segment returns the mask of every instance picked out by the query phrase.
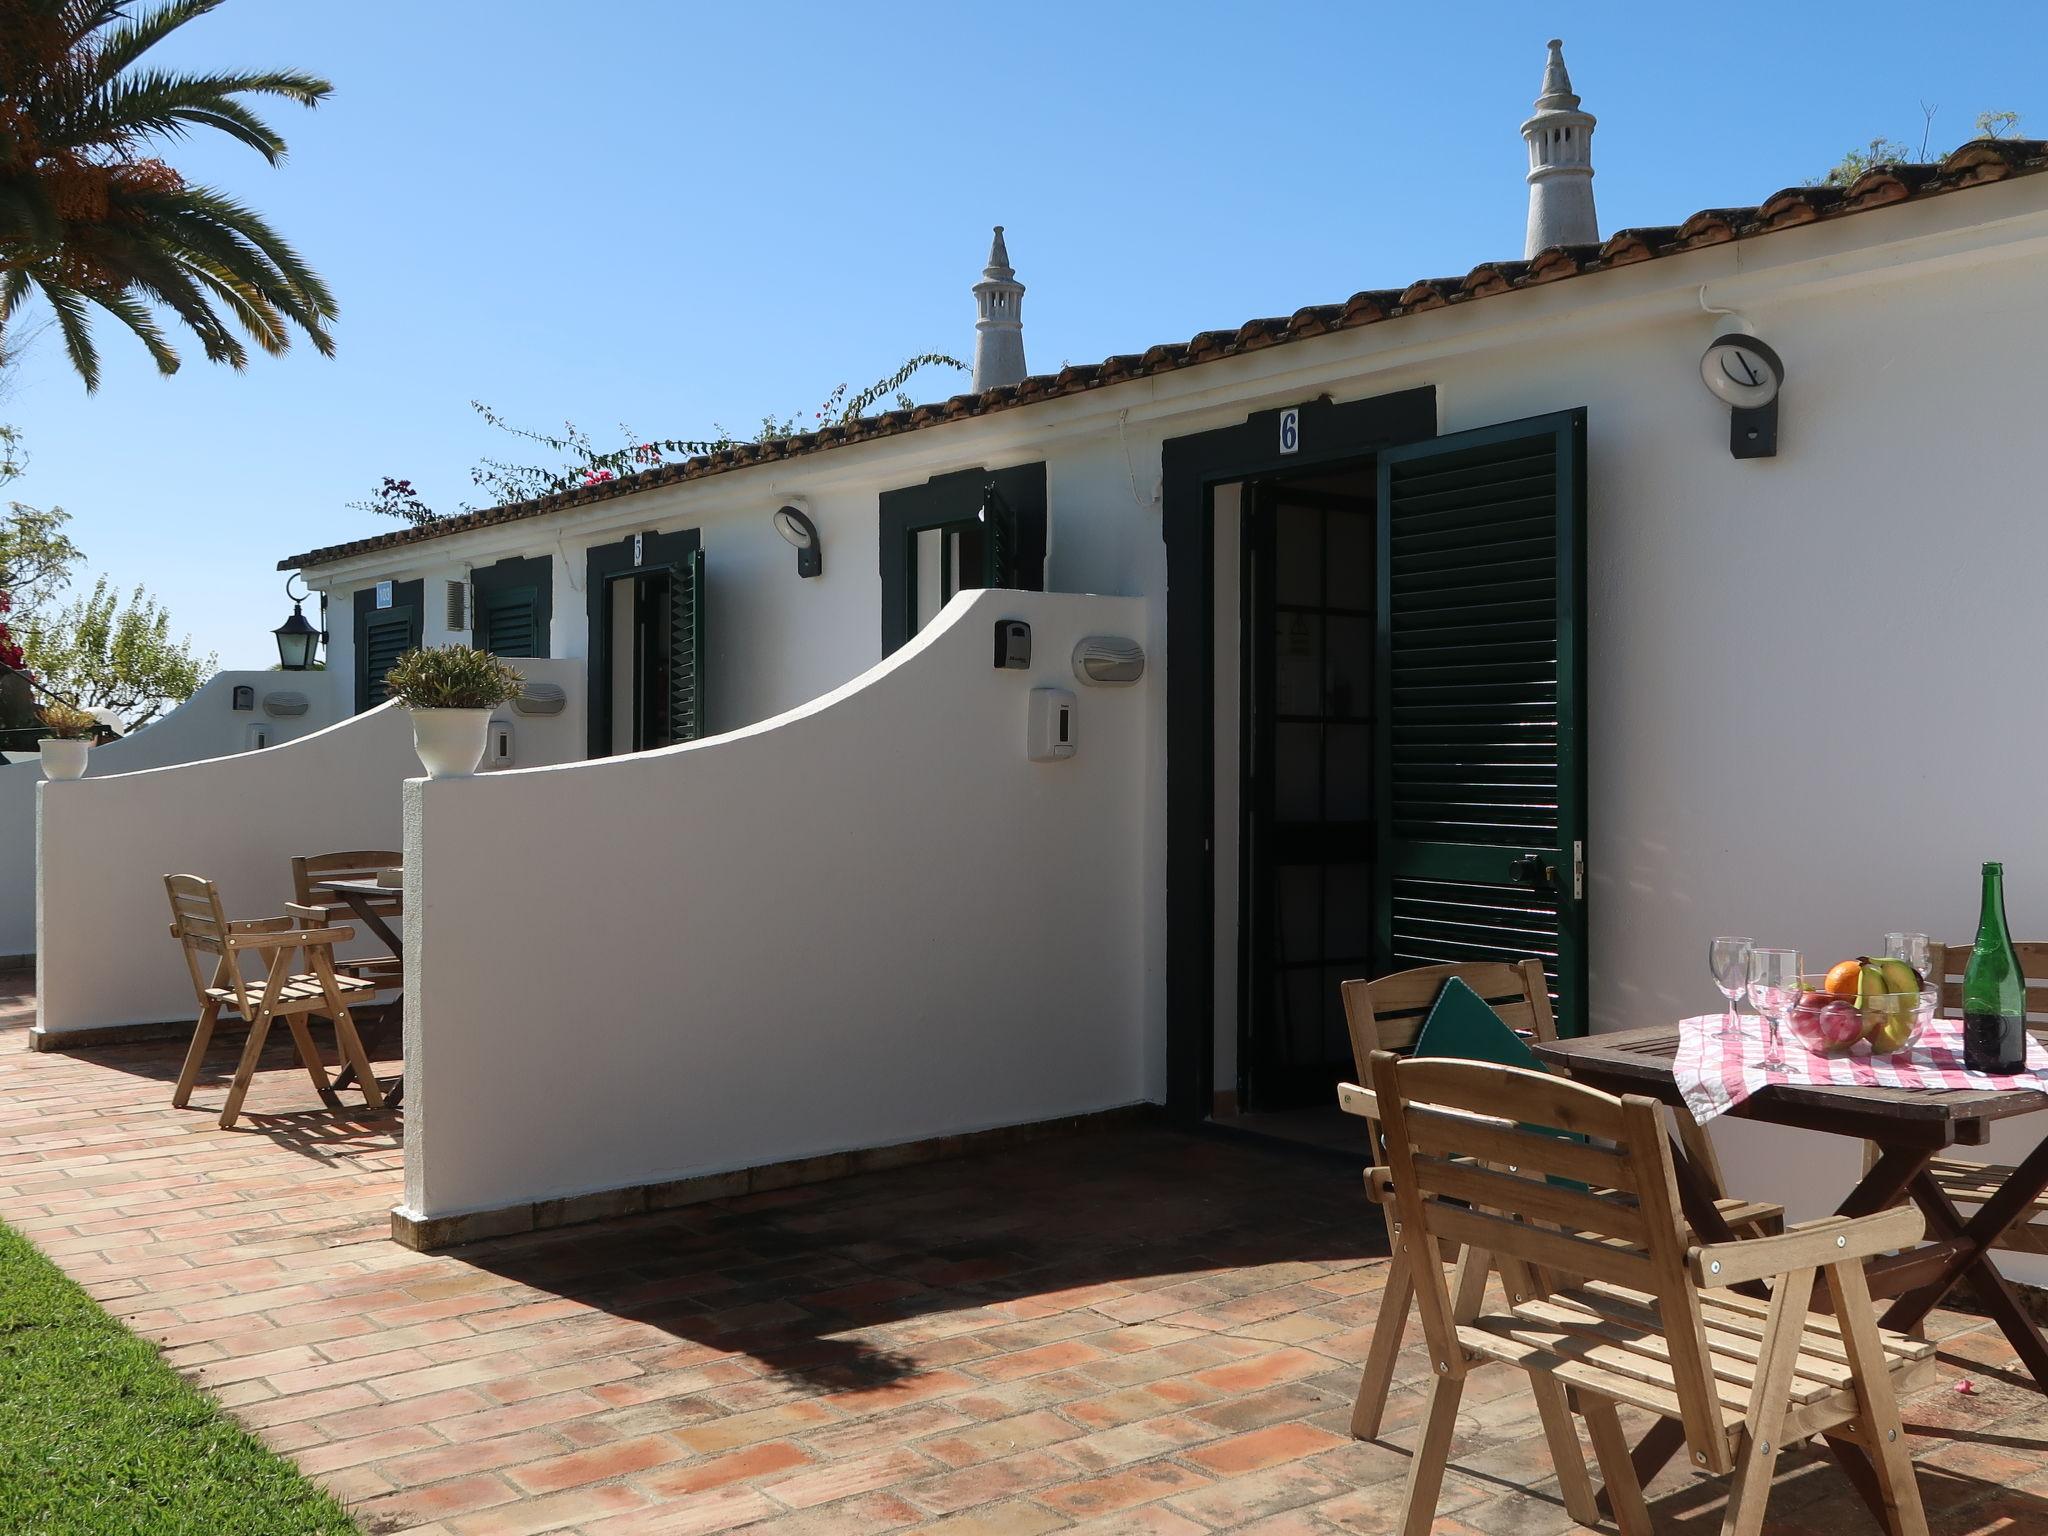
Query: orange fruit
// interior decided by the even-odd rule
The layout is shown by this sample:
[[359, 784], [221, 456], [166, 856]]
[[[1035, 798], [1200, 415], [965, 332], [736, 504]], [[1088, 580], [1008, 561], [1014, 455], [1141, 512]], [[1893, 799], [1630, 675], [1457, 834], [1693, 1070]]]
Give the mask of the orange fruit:
[[1861, 963], [1857, 960], [1845, 960], [1834, 965], [1826, 974], [1824, 989], [1834, 996], [1854, 998], [1857, 994]]

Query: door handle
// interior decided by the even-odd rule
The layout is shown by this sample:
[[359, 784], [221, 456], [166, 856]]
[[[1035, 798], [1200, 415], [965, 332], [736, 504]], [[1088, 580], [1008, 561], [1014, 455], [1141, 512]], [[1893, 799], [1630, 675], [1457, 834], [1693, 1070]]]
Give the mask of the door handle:
[[1514, 882], [1527, 885], [1534, 889], [1554, 889], [1557, 884], [1557, 869], [1537, 854], [1529, 853], [1512, 860], [1509, 869], [1509, 876]]

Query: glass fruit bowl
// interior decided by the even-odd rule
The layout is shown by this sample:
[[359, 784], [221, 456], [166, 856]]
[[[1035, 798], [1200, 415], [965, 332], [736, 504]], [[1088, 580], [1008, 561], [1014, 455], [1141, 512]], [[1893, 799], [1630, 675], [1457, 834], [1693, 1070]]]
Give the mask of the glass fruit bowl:
[[1813, 1054], [1830, 1058], [1846, 1055], [1863, 1046], [1874, 1056], [1890, 1056], [1908, 1049], [1920, 1036], [1934, 1016], [1937, 994], [1931, 989], [1851, 995], [1828, 992], [1823, 976], [1802, 976], [1784, 1028]]

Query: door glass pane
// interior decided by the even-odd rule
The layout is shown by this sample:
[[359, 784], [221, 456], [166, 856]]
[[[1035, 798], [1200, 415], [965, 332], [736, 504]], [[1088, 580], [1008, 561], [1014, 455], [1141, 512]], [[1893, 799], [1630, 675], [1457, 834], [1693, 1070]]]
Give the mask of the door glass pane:
[[669, 576], [665, 572], [642, 577], [639, 586], [640, 631], [643, 654], [640, 668], [639, 697], [636, 707], [641, 719], [641, 741], [643, 748], [668, 746], [673, 739], [670, 699], [670, 685], [674, 659]]
[[973, 519], [949, 525], [956, 556], [951, 592], [966, 589], [983, 589], [986, 585], [984, 567], [985, 529]]
[[912, 633], [919, 631], [939, 612], [944, 600], [947, 542], [941, 529], [933, 528], [919, 531], [912, 535], [916, 587], [912, 620]]
[[1324, 968], [1316, 964], [1283, 970], [1278, 973], [1280, 1014], [1277, 1033], [1286, 1044], [1288, 1058], [1298, 1063], [1317, 1060], [1323, 1029], [1323, 1001], [1321, 996]]
[[1283, 504], [1276, 509], [1275, 540], [1275, 601], [1283, 605], [1318, 606], [1322, 600], [1322, 546], [1321, 513], [1315, 509]]
[[1327, 643], [1325, 714], [1334, 719], [1369, 719], [1372, 688], [1372, 620], [1332, 615], [1323, 621]]
[[1321, 984], [1319, 993], [1321, 1029], [1319, 1044], [1320, 1059], [1333, 1062], [1352, 1061], [1349, 1033], [1345, 1021], [1342, 999], [1342, 982], [1363, 975], [1362, 969], [1355, 966], [1327, 966], [1320, 971]]
[[1324, 953], [1333, 959], [1355, 958], [1361, 961], [1371, 953], [1372, 893], [1371, 866], [1366, 864], [1329, 865], [1324, 872]]
[[1316, 726], [1280, 724], [1274, 727], [1274, 817], [1281, 822], [1316, 821], [1320, 814], [1320, 728]]
[[1322, 619], [1312, 614], [1285, 611], [1275, 614], [1273, 639], [1275, 667], [1275, 711], [1281, 715], [1315, 716], [1320, 713], [1322, 686]]
[[612, 754], [635, 751], [636, 706], [635, 702], [637, 589], [637, 578], [628, 576], [611, 579], [606, 590], [610, 614], [610, 675], [608, 682]]
[[1315, 865], [1283, 866], [1275, 870], [1273, 898], [1275, 959], [1285, 962], [1313, 959], [1321, 953], [1320, 938], [1323, 926], [1320, 871]]
[[1334, 511], [1327, 516], [1326, 547], [1327, 604], [1333, 608], [1370, 611], [1374, 601], [1375, 525], [1371, 515]]
[[1324, 730], [1325, 764], [1324, 813], [1329, 821], [1354, 822], [1367, 820], [1371, 814], [1371, 729], [1362, 725], [1330, 725]]

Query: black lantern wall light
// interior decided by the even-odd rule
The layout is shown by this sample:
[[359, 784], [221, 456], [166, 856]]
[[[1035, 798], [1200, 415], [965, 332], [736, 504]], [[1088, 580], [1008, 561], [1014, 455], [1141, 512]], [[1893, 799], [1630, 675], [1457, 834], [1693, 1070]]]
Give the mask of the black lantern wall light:
[[281, 670], [298, 671], [311, 669], [316, 659], [317, 646], [328, 638], [326, 633], [316, 628], [303, 617], [302, 602], [312, 596], [310, 587], [295, 597], [291, 592], [291, 586], [296, 582], [304, 585], [300, 574], [295, 572], [287, 578], [286, 593], [294, 602], [293, 614], [272, 632], [277, 644]]

